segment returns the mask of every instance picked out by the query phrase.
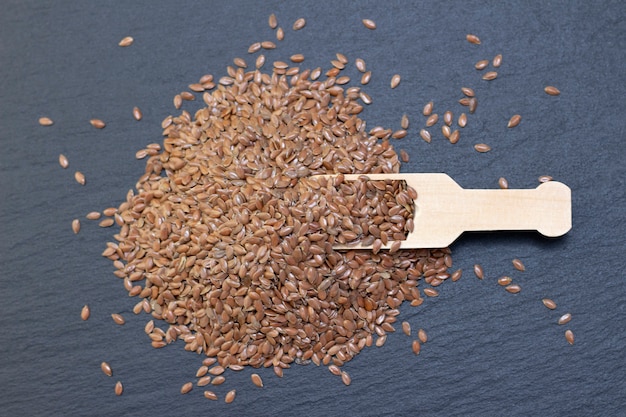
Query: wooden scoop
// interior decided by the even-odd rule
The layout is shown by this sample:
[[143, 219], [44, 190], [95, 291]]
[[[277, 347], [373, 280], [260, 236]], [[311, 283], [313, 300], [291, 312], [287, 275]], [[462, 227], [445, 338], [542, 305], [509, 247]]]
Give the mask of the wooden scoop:
[[[401, 244], [400, 248], [440, 248], [447, 247], [466, 231], [492, 231], [535, 230], [548, 237], [562, 236], [571, 229], [571, 189], [563, 183], [552, 181], [543, 183], [534, 189], [463, 189], [447, 175], [442, 173], [400, 173], [398, 174], [366, 174], [370, 180], [403, 180], [418, 192], [418, 197], [415, 203], [414, 229]], [[368, 249], [372, 246], [355, 245], [335, 245], [334, 249]], [[356, 180], [364, 174], [343, 175], [345, 180]], [[382, 248], [390, 249], [391, 242]]]

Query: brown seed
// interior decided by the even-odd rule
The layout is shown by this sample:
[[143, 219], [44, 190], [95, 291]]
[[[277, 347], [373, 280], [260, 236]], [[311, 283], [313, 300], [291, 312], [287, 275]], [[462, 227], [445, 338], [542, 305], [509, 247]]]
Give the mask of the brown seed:
[[342, 371], [341, 376], [342, 382], [347, 386], [349, 386], [351, 383], [351, 378], [349, 374], [345, 371]]
[[119, 325], [124, 325], [125, 323], [125, 319], [120, 314], [114, 313], [110, 315], [111, 316], [114, 322]]
[[104, 374], [110, 377], [111, 375], [112, 377], [112, 369], [110, 365], [106, 362], [102, 362], [101, 365], [101, 369]]
[[492, 66], [496, 68], [500, 67], [502, 62], [502, 56], [503, 55], [499, 54], [494, 57], [492, 62]]
[[212, 391], [206, 390], [203, 394], [205, 398], [212, 400], [217, 400], [218, 398], [216, 394]]
[[122, 47], [126, 47], [132, 45], [134, 41], [134, 40], [132, 37], [128, 36], [126, 37], [125, 37], [117, 44]]
[[559, 89], [553, 86], [546, 86], [544, 89], [545, 92], [549, 95], [555, 96], [560, 94], [560, 93]]
[[261, 43], [261, 47], [264, 49], [274, 49], [276, 48], [276, 44], [274, 42], [270, 41], [264, 41], [262, 42]]
[[537, 178], [540, 183], [543, 183], [548, 182], [553, 180], [554, 179], [550, 176], [548, 175], [543, 175]]
[[405, 321], [403, 321], [402, 324], [402, 329], [404, 333], [408, 336], [412, 335], [411, 334], [411, 326], [409, 322]]
[[397, 74], [396, 74], [392, 76], [390, 84], [391, 88], [394, 89], [398, 86], [401, 80], [401, 76]]
[[88, 320], [88, 319], [90, 316], [90, 309], [88, 305], [84, 305], [81, 311], [81, 319], [84, 321]]
[[251, 375], [251, 379], [254, 385], [258, 387], [263, 387], [263, 383], [262, 379], [258, 374], [254, 373], [252, 374]]
[[193, 384], [192, 382], [188, 382], [184, 384], [183, 384], [180, 391], [182, 395], [189, 393], [193, 388]]
[[488, 145], [483, 143], [479, 143], [479, 144], [474, 145], [474, 149], [478, 152], [482, 153], [489, 152], [491, 149], [492, 148]]
[[43, 117], [39, 118], [39, 124], [42, 126], [50, 126], [54, 124], [53, 120], [48, 117]]
[[98, 129], [103, 129], [106, 125], [102, 120], [98, 119], [90, 119], [90, 124], [94, 127]]
[[426, 296], [431, 297], [436, 297], [439, 295], [438, 291], [432, 288], [425, 288], [423, 291]]
[[75, 180], [80, 184], [83, 185], [85, 185], [86, 181], [85, 177], [83, 173], [79, 171], [76, 171], [74, 175]]
[[[252, 44], [251, 44], [248, 49], [248, 53], [250, 53], [250, 54], [258, 52], [261, 48], [261, 42], [256, 42]], [[208, 80], [207, 82], [209, 82]]]
[[462, 269], [457, 269], [459, 270], [454, 271], [451, 276], [451, 280], [454, 282], [458, 281], [461, 278], [462, 274]]
[[431, 135], [429, 131], [425, 129], [421, 129], [420, 132], [420, 136], [425, 142], [430, 143], [431, 141]]
[[444, 124], [441, 129], [444, 137], [449, 139], [449, 138], [451, 134], [451, 130], [449, 126]]
[[409, 126], [409, 119], [407, 115], [405, 114], [403, 114], [400, 124], [402, 129], [406, 130]]
[[423, 111], [423, 115], [426, 116], [431, 116], [434, 107], [434, 103], [431, 101], [424, 106]]
[[306, 24], [306, 20], [303, 18], [298, 18], [294, 23], [292, 29], [295, 31], [302, 29]]
[[255, 63], [255, 67], [258, 69], [259, 69], [264, 65], [265, 61], [265, 56], [261, 54], [261, 55], [258, 56]]
[[215, 375], [214, 376], [223, 374], [225, 372], [225, 368], [219, 365], [217, 365], [208, 370], [208, 371], [211, 375]]
[[373, 20], [369, 19], [363, 19], [362, 22], [364, 26], [368, 29], [373, 30], [377, 28], [376, 24]]
[[79, 219], [74, 219], [72, 222], [72, 229], [74, 233], [74, 234], [78, 234], [80, 230], [81, 225]]
[[117, 396], [121, 396], [123, 392], [123, 386], [121, 382], [117, 380], [114, 391]]
[[423, 329], [419, 329], [418, 334], [418, 338], [422, 343], [426, 343], [428, 339], [427, 333]]
[[105, 216], [110, 217], [114, 216], [118, 211], [119, 210], [115, 207], [106, 207], [102, 212]]
[[508, 189], [509, 187], [508, 182], [505, 177], [500, 177], [498, 180], [498, 184], [499, 188], [504, 189]]
[[512, 261], [513, 267], [519, 271], [525, 271], [525, 267], [521, 260], [517, 259], [513, 259]]
[[506, 291], [507, 291], [510, 293], [518, 293], [521, 291], [521, 287], [519, 285], [515, 284], [512, 284], [505, 287]]
[[276, 16], [273, 13], [269, 16], [268, 21], [269, 26], [271, 29], [275, 29], [276, 28], [278, 24]]
[[457, 123], [459, 127], [464, 128], [467, 124], [467, 115], [464, 113], [462, 113], [459, 117]]
[[197, 381], [197, 385], [200, 387], [203, 387], [207, 385], [212, 382], [211, 381], [212, 377], [210, 376], [202, 376], [204, 377], [199, 377], [201, 378]]
[[470, 43], [475, 44], [479, 44], [481, 43], [479, 38], [478, 37], [478, 36], [471, 34], [467, 34], [466, 36], [466, 40]]
[[478, 70], [482, 70], [486, 68], [489, 64], [489, 61], [487, 60], [480, 60], [475, 64], [475, 68]]
[[412, 343], [412, 350], [415, 355], [419, 355], [419, 354], [421, 350], [421, 345], [419, 340], [413, 340]]
[[107, 218], [100, 221], [99, 224], [100, 227], [108, 227], [112, 226], [115, 222], [116, 221], [112, 218]]
[[451, 132], [448, 138], [451, 144], [456, 144], [460, 138], [460, 134], [459, 130], [455, 130]]
[[290, 59], [292, 62], [299, 63], [304, 61], [304, 55], [302, 54], [295, 54], [291, 56]]
[[461, 90], [464, 95], [470, 98], [475, 96], [475, 94], [474, 90], [468, 87], [462, 87]]
[[511, 117], [507, 125], [508, 128], [512, 128], [518, 126], [521, 121], [521, 116], [517, 114]]
[[502, 286], [506, 286], [510, 284], [512, 282], [512, 278], [508, 276], [503, 276], [498, 279], [498, 284]]
[[557, 305], [556, 304], [552, 299], [545, 298], [541, 300], [543, 301], [541, 302], [545, 305], [544, 306], [551, 310], [552, 310], [556, 309]]
[[211, 381], [211, 384], [216, 386], [219, 385], [223, 384], [225, 381], [226, 380], [224, 376], [220, 375], [216, 377]]
[[574, 335], [572, 331], [570, 330], [566, 330], [565, 335], [565, 337], [567, 341], [570, 345], [573, 345], [574, 343]]
[[361, 84], [364, 85], [368, 84], [370, 82], [371, 76], [371, 71], [368, 71], [364, 73], [361, 78]]
[[355, 65], [358, 71], [362, 73], [364, 73], [367, 71], [366, 68], [366, 64], [364, 60], [360, 58], [357, 58], [355, 61]]
[[495, 71], [490, 71], [486, 73], [485, 73], [482, 78], [484, 80], [493, 80], [496, 78], [497, 78], [498, 73]]
[[558, 323], [560, 325], [566, 324], [571, 321], [572, 316], [571, 313], [566, 313], [559, 318]]
[[429, 116], [426, 121], [426, 126], [429, 127], [433, 126], [434, 125], [438, 122], [438, 115], [439, 114], [435, 113]]
[[242, 68], [247, 68], [247, 64], [245, 60], [241, 58], [237, 57], [233, 59], [233, 64], [234, 62], [235, 66]]
[[448, 126], [451, 126], [453, 119], [453, 115], [451, 111], [446, 111], [445, 113], [444, 111], [443, 119], [444, 123]]
[[142, 119], [142, 113], [140, 109], [138, 107], [134, 107], [132, 112], [134, 119], [138, 121]]
[[382, 335], [384, 336], [379, 336], [377, 340], [376, 341], [375, 345], [378, 347], [382, 347], [385, 343], [387, 338], [387, 335]]
[[231, 403], [234, 401], [236, 394], [236, 390], [234, 389], [229, 391], [228, 391], [226, 395], [225, 396], [225, 402], [227, 403]]
[[60, 154], [59, 157], [59, 163], [61, 167], [65, 169], [66, 168], [69, 166], [69, 162], [66, 156], [62, 154]]
[[475, 264], [473, 268], [476, 277], [482, 280], [484, 277], [484, 272], [482, 266], [478, 264]]
[[470, 114], [472, 114], [476, 111], [477, 105], [478, 103], [476, 98], [474, 97], [472, 98], [470, 98], [468, 104]]
[[89, 220], [96, 220], [100, 218], [101, 217], [101, 213], [97, 211], [91, 211], [93, 212], [89, 212], [85, 217]]
[[279, 27], [276, 32], [276, 38], [278, 41], [282, 41], [284, 38], [284, 30], [280, 27]]

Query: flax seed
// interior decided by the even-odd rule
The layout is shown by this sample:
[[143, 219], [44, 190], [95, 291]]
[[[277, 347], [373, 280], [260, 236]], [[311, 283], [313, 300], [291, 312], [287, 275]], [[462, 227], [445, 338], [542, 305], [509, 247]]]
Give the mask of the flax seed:
[[405, 114], [402, 115], [400, 126], [401, 124], [401, 128], [405, 130], [408, 129], [409, 125], [409, 119], [407, 115]]
[[263, 387], [263, 383], [262, 379], [258, 374], [254, 373], [252, 374], [251, 375], [251, 379], [254, 385], [258, 387]]
[[462, 274], [462, 269], [457, 269], [459, 270], [454, 271], [451, 276], [451, 280], [454, 282], [458, 281], [461, 278]]
[[475, 64], [475, 68], [478, 70], [482, 70], [486, 68], [489, 64], [489, 61], [487, 60], [480, 60]]
[[84, 321], [88, 320], [88, 319], [90, 316], [90, 309], [88, 305], [84, 305], [81, 311], [81, 319]]
[[559, 318], [558, 323], [559, 325], [563, 325], [569, 323], [571, 320], [572, 316], [570, 313], [566, 313]]
[[65, 169], [66, 168], [69, 166], [69, 162], [66, 156], [62, 154], [60, 154], [59, 157], [59, 163], [61, 167]]
[[419, 354], [421, 350], [421, 345], [419, 340], [413, 340], [412, 343], [412, 350], [415, 355], [419, 355]]
[[74, 234], [78, 234], [80, 230], [81, 225], [79, 219], [74, 219], [72, 222], [72, 229], [74, 233]]
[[505, 287], [505, 289], [510, 293], [514, 293], [512, 294], [518, 293], [521, 291], [521, 287], [519, 285], [515, 284], [511, 284]]
[[39, 118], [39, 124], [42, 126], [50, 126], [54, 124], [54, 121], [48, 117], [43, 117]]
[[488, 145], [483, 143], [479, 143], [479, 144], [474, 145], [474, 148], [477, 152], [482, 153], [489, 152], [491, 149], [492, 148]]
[[513, 267], [519, 271], [525, 271], [525, 267], [522, 261], [516, 258], [512, 260]]
[[507, 125], [508, 128], [512, 128], [518, 126], [521, 120], [521, 116], [517, 114], [511, 117]]
[[420, 136], [425, 142], [430, 143], [431, 141], [431, 135], [429, 131], [425, 129], [421, 129], [420, 132]]
[[351, 378], [349, 374], [345, 371], [342, 371], [341, 376], [342, 382], [347, 386], [349, 386], [351, 383]]
[[362, 22], [363, 24], [367, 29], [374, 30], [377, 28], [376, 24], [373, 20], [367, 19], [363, 19]]
[[554, 179], [550, 176], [548, 175], [543, 175], [537, 178], [540, 183], [543, 183], [548, 182], [553, 180]]
[[181, 394], [184, 394], [182, 395], [189, 393], [193, 388], [193, 384], [192, 382], [188, 382], [184, 384], [183, 384], [180, 390]]
[[212, 400], [217, 400], [218, 398], [217, 396], [213, 391], [205, 390], [203, 394], [205, 398]]
[[423, 291], [426, 296], [431, 297], [436, 297], [439, 295], [438, 291], [432, 288], [425, 288]]
[[461, 90], [464, 95], [470, 98], [475, 96], [475, 94], [474, 90], [468, 87], [462, 87]]
[[470, 43], [474, 44], [478, 44], [477, 45], [481, 43], [479, 38], [478, 37], [478, 36], [471, 34], [467, 34], [466, 36], [466, 40]]
[[255, 42], [250, 45], [248, 49], [248, 53], [250, 53], [250, 54], [258, 52], [261, 48], [261, 42]]
[[495, 68], [497, 68], [501, 66], [502, 60], [502, 56], [500, 53], [493, 58], [492, 65]]
[[556, 304], [552, 299], [544, 298], [542, 301], [543, 305], [549, 309], [552, 310], [556, 309], [557, 305]]
[[304, 55], [302, 54], [295, 54], [290, 57], [290, 60], [295, 63], [300, 63], [304, 61]]
[[102, 362], [101, 365], [101, 369], [104, 374], [110, 377], [111, 375], [112, 377], [112, 369], [110, 365], [106, 362]]
[[560, 94], [560, 93], [559, 89], [553, 86], [546, 86], [544, 89], [545, 93], [546, 93], [549, 95], [556, 96]]
[[197, 382], [197, 386], [199, 387], [203, 387], [210, 384], [212, 379], [212, 377], [210, 376], [203, 376], [202, 378], [201, 376]]
[[565, 335], [565, 337], [567, 341], [570, 345], [573, 345], [574, 343], [574, 335], [572, 331], [570, 330], [566, 330]]
[[355, 65], [358, 71], [362, 73], [364, 73], [367, 71], [366, 68], [366, 64], [364, 60], [360, 58], [357, 58], [355, 61]]
[[75, 181], [82, 185], [85, 185], [86, 181], [85, 177], [83, 173], [79, 171], [76, 171], [74, 175]]
[[477, 107], [478, 103], [477, 99], [474, 97], [469, 99], [468, 108], [469, 106], [469, 113], [472, 114], [475, 112]]
[[292, 29], [295, 31], [302, 29], [306, 24], [306, 20], [303, 18], [298, 18], [294, 23]]
[[284, 30], [280, 27], [279, 27], [276, 32], [276, 38], [278, 41], [282, 41], [284, 38]]
[[361, 78], [361, 84], [364, 85], [368, 84], [370, 82], [371, 76], [371, 71], [368, 71], [364, 73]]
[[422, 114], [423, 113], [424, 116], [431, 116], [434, 107], [434, 103], [431, 101], [424, 106]]
[[225, 402], [227, 403], [231, 403], [234, 401], [236, 394], [236, 390], [234, 389], [229, 391], [228, 391], [226, 395], [225, 396]]
[[482, 266], [478, 264], [475, 264], [473, 268], [475, 274], [477, 278], [482, 280], [484, 277], [484, 272]]
[[273, 13], [269, 16], [268, 21], [269, 27], [272, 29], [276, 29], [278, 22], [276, 17]]
[[487, 80], [488, 81], [493, 80], [497, 78], [498, 74], [496, 71], [490, 71], [486, 73], [485, 73], [482, 78], [483, 80]]
[[510, 284], [512, 282], [512, 278], [508, 276], [503, 276], [498, 279], [498, 284], [502, 286], [506, 286]]
[[423, 329], [419, 329], [418, 334], [418, 338], [421, 342], [422, 343], [426, 343], [428, 339], [427, 333]]
[[264, 41], [262, 42], [261, 43], [261, 47], [264, 49], [271, 50], [269, 49], [274, 49], [276, 48], [276, 44], [274, 42], [270, 41]]
[[434, 113], [435, 114], [432, 114], [427, 118], [426, 123], [425, 123], [427, 127], [430, 127], [434, 125], [438, 122], [438, 118], [439, 120], [438, 114]]
[[216, 386], [219, 385], [223, 384], [225, 381], [225, 377], [220, 375], [212, 379], [211, 384]]
[[121, 382], [119, 381], [117, 381], [115, 386], [114, 391], [117, 396], [121, 396], [123, 393], [123, 386]]
[[90, 124], [94, 127], [98, 129], [103, 129], [106, 125], [102, 120], [98, 119], [91, 119], [90, 122]]
[[411, 326], [409, 322], [405, 321], [403, 322], [402, 323], [402, 329], [404, 333], [408, 336], [412, 335], [411, 334]]
[[397, 74], [396, 74], [392, 76], [390, 84], [391, 88], [394, 89], [399, 85], [401, 80], [401, 76]]
[[462, 113], [459, 117], [457, 123], [459, 127], [464, 128], [467, 124], [467, 115], [464, 113]]
[[116, 221], [112, 218], [107, 218], [100, 221], [99, 224], [100, 227], [108, 227], [112, 226], [115, 222]]
[[133, 44], [134, 40], [133, 37], [128, 36], [126, 37], [125, 37], [117, 44], [121, 47], [127, 47]]
[[460, 138], [460, 134], [459, 130], [455, 130], [451, 132], [448, 138], [451, 144], [456, 144], [459, 140]]
[[114, 322], [119, 325], [124, 325], [125, 323], [125, 319], [120, 314], [114, 313], [110, 315], [111, 316]]
[[505, 177], [500, 177], [498, 180], [498, 185], [500, 189], [508, 189], [509, 187], [508, 182]]

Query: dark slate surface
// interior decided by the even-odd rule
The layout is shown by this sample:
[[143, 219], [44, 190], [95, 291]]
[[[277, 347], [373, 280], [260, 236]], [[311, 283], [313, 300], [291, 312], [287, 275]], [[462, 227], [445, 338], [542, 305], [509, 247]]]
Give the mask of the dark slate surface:
[[[624, 181], [626, 8], [621, 1], [499, 1], [403, 2], [399, 1], [241, 2], [97, 2], [4, 0], [0, 18], [0, 277], [2, 330], [0, 334], [0, 414], [7, 416], [281, 415], [368, 416], [394, 415], [445, 416], [619, 416], [626, 406], [625, 369]], [[528, 233], [478, 234], [464, 237], [452, 246], [455, 265], [466, 271], [461, 281], [440, 286], [441, 295], [416, 309], [403, 306], [401, 319], [427, 330], [430, 338], [418, 358], [410, 352], [411, 339], [397, 331], [383, 348], [369, 348], [345, 366], [354, 381], [348, 388], [326, 370], [312, 365], [289, 369], [281, 380], [261, 369], [267, 388], [259, 390], [249, 382], [250, 370], [229, 374], [226, 383], [214, 390], [222, 397], [229, 388], [239, 389], [234, 404], [207, 401], [199, 388], [181, 397], [179, 387], [192, 378], [201, 358], [186, 352], [179, 343], [162, 350], [152, 350], [142, 328], [149, 318], [131, 314], [135, 300], [128, 297], [109, 262], [99, 255], [114, 232], [85, 221], [78, 237], [70, 231], [70, 221], [90, 211], [118, 205], [143, 171], [143, 163], [134, 159], [134, 152], [151, 142], [160, 142], [160, 121], [173, 112], [172, 97], [208, 71], [220, 77], [236, 55], [254, 61], [246, 52], [251, 42], [273, 38], [266, 19], [274, 11], [287, 34], [277, 50], [266, 53], [269, 62], [302, 52], [307, 58], [302, 67], [328, 66], [337, 51], [365, 59], [374, 76], [367, 90], [375, 102], [362, 113], [369, 126], [397, 127], [404, 111], [412, 120], [409, 138], [393, 143], [412, 155], [404, 171], [450, 173], [463, 187], [496, 188], [498, 177], [505, 176], [513, 188], [535, 188], [538, 175], [548, 174], [572, 187], [573, 194], [573, 229], [566, 237], [550, 240]], [[461, 86], [475, 87], [480, 105], [455, 147], [444, 141], [437, 129], [430, 146], [417, 138], [423, 104], [433, 99], [439, 112], [449, 108], [458, 113]], [[483, 82], [473, 63], [502, 52], [504, 61], [496, 81]], [[556, 320], [563, 313], [572, 312], [576, 344], [569, 347]], [[510, 295], [496, 284], [497, 277], [508, 273], [524, 288], [520, 294]], [[116, 375], [109, 379], [98, 370], [101, 360], [110, 361]], [[479, 282], [470, 271], [474, 262], [482, 263], [487, 278]], [[487, 141], [494, 149], [486, 155], [473, 152], [472, 144]], [[506, 129], [507, 119], [516, 112], [524, 116], [519, 128]], [[541, 91], [548, 83], [560, 87], [562, 95], [551, 98]], [[87, 185], [81, 188], [71, 177], [77, 168], [87, 175]], [[84, 303], [92, 306], [92, 319], [83, 323], [78, 316]], [[379, 29], [369, 32], [359, 23], [362, 18], [375, 18]], [[124, 313], [128, 323], [122, 327], [112, 324], [111, 312]], [[104, 130], [94, 130], [87, 121], [96, 116], [108, 122]], [[559, 305], [556, 311], [546, 310], [539, 299], [551, 296]], [[131, 48], [118, 48], [118, 40], [130, 34], [137, 40]], [[304, 30], [294, 33], [290, 26], [299, 16], [308, 19]], [[526, 273], [514, 271], [510, 261], [517, 256], [526, 263]], [[469, 45], [464, 39], [467, 32], [480, 35], [482, 46]], [[60, 152], [70, 157], [70, 169], [62, 170], [56, 161]], [[55, 119], [54, 127], [40, 127], [36, 121], [43, 114]], [[112, 387], [119, 378], [126, 386], [123, 397], [115, 397]], [[136, 105], [145, 111], [142, 122], [133, 121], [130, 110]], [[388, 87], [394, 72], [404, 77], [396, 91]], [[187, 103], [184, 108], [194, 110], [200, 103]]]

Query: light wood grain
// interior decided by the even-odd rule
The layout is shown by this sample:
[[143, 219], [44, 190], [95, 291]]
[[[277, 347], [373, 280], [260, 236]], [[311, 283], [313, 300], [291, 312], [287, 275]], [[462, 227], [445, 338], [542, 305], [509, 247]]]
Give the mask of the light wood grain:
[[[416, 173], [414, 174], [370, 174], [366, 176], [372, 180], [403, 180], [417, 191], [418, 195], [416, 202], [414, 222], [414, 232], [409, 234], [406, 240], [402, 241], [401, 248], [440, 248], [449, 246], [465, 231], [537, 231], [546, 237], [556, 237], [564, 235], [571, 229], [571, 189], [564, 184], [554, 181], [543, 183], [534, 189], [463, 189], [448, 175], [440, 173]], [[371, 248], [371, 246], [342, 246], [336, 245], [336, 249], [357, 248]], [[360, 175], [345, 175], [345, 180], [356, 180]], [[384, 248], [390, 248], [390, 243]]]

